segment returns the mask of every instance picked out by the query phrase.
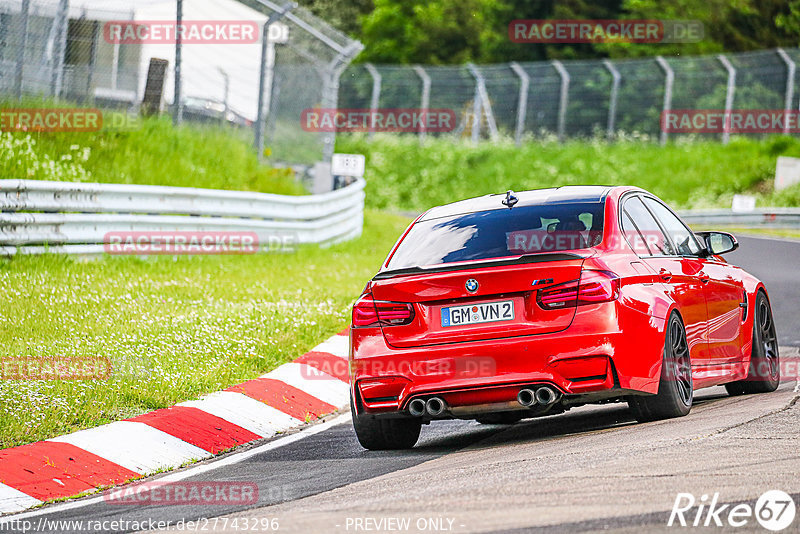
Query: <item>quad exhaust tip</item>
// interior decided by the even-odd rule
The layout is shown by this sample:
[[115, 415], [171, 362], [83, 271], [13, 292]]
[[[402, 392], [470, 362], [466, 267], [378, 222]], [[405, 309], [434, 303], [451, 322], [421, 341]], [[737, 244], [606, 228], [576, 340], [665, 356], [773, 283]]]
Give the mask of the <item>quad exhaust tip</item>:
[[550, 405], [557, 401], [560, 395], [553, 389], [547, 386], [543, 386], [536, 389], [524, 388], [519, 391], [517, 397], [519, 404], [525, 407], [531, 407], [537, 404], [544, 406]]
[[540, 404], [545, 405], [549, 405], [553, 403], [557, 400], [558, 396], [556, 392], [550, 387], [544, 386], [537, 389], [536, 394], [536, 401]]
[[537, 401], [536, 398], [536, 393], [531, 389], [526, 388], [519, 391], [517, 397], [518, 402], [523, 406], [528, 407], [535, 405]]
[[419, 417], [423, 416], [425, 412], [426, 408], [426, 404], [424, 400], [418, 398], [412, 400], [409, 404], [409, 412], [412, 416]]
[[443, 399], [437, 397], [433, 397], [428, 400], [426, 404], [426, 409], [429, 416], [435, 417], [440, 415], [445, 412], [446, 408], [446, 404]]

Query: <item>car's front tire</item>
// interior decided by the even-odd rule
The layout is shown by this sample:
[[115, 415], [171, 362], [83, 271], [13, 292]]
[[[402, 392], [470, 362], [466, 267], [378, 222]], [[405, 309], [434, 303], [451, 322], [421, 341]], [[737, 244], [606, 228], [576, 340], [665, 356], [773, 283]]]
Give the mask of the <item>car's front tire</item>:
[[693, 400], [693, 385], [691, 371], [691, 362], [685, 329], [679, 315], [673, 312], [667, 325], [658, 393], [654, 395], [628, 397], [628, 403], [636, 419], [641, 422], [685, 416], [689, 413]]
[[422, 423], [420, 418], [400, 418], [384, 419], [356, 414], [352, 397], [351, 399], [351, 411], [353, 427], [359, 442], [364, 448], [371, 450], [395, 450], [412, 448], [416, 443], [420, 435]]
[[729, 395], [739, 395], [753, 393], [763, 393], [775, 391], [780, 384], [780, 373], [779, 352], [776, 332], [770, 305], [765, 293], [758, 291], [756, 299], [753, 326], [753, 337], [748, 375], [746, 379], [724, 385]]

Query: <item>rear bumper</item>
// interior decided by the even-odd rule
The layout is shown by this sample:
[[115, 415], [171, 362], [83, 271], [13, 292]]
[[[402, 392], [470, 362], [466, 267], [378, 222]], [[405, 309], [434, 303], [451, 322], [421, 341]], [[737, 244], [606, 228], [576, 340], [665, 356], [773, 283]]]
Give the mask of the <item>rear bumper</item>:
[[[567, 398], [574, 396], [602, 398], [604, 392], [612, 396], [625, 390], [655, 393], [660, 365], [660, 348], [664, 343], [641, 329], [624, 335], [617, 302], [579, 307], [571, 326], [562, 332], [474, 342], [445, 344], [399, 349], [389, 346], [378, 328], [351, 329], [351, 387], [357, 410], [374, 414], [406, 412], [411, 398], [437, 396], [443, 398], [449, 407], [485, 406], [512, 409], [519, 389], [528, 385], [549, 385]], [[646, 350], [636, 351], [637, 340], [658, 343], [657, 363]], [[641, 314], [642, 325], [658, 328], [651, 317]]]

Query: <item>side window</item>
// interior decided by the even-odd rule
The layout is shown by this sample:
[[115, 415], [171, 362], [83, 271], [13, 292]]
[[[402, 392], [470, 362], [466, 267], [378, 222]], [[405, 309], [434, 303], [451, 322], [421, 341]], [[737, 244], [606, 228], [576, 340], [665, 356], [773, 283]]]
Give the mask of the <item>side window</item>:
[[625, 201], [623, 208], [635, 225], [653, 255], [674, 255], [672, 247], [653, 216], [646, 208], [642, 202], [638, 197], [632, 197]]
[[685, 256], [695, 256], [699, 255], [701, 248], [692, 232], [684, 225], [682, 221], [665, 206], [661, 203], [649, 197], [645, 197], [644, 200], [647, 205], [658, 218], [669, 235], [677, 248], [677, 254]]
[[644, 237], [636, 227], [632, 220], [630, 215], [627, 210], [623, 210], [622, 225], [622, 230], [627, 241], [636, 253], [641, 256], [649, 256], [651, 253], [647, 245]]

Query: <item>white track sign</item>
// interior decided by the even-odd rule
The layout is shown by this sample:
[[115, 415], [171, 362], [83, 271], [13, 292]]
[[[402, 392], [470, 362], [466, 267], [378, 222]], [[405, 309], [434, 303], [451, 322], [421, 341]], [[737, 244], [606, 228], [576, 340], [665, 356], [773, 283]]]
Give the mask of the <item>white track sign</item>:
[[334, 154], [332, 158], [331, 167], [331, 174], [335, 176], [346, 176], [363, 177], [365, 170], [365, 156], [360, 154]]
[[781, 156], [777, 158], [776, 171], [774, 186], [775, 190], [778, 191], [797, 183], [800, 182], [800, 159], [791, 157]]

